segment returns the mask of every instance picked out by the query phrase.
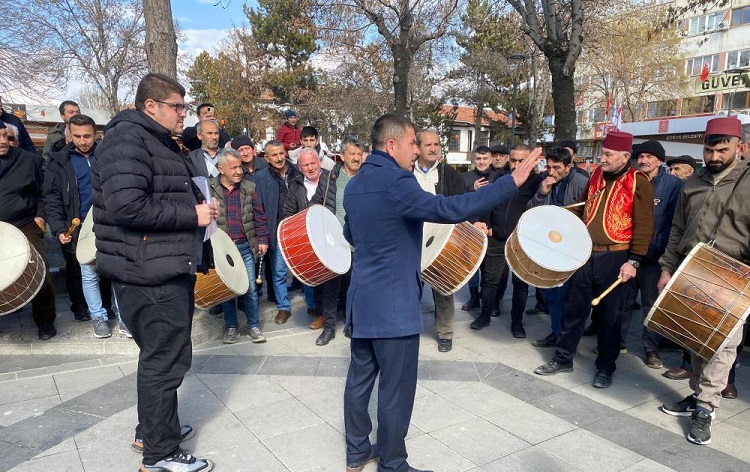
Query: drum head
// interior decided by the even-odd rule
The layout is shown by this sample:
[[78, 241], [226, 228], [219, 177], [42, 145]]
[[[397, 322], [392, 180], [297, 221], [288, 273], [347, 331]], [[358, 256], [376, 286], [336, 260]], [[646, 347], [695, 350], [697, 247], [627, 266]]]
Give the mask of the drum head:
[[576, 215], [560, 207], [548, 205], [531, 208], [523, 214], [516, 229], [519, 243], [528, 257], [537, 264], [545, 268], [556, 271], [573, 271], [584, 265], [591, 255], [592, 243], [587, 227]]
[[76, 258], [80, 264], [90, 264], [96, 259], [96, 251], [95, 236], [93, 232], [93, 206], [81, 225], [79, 236], [76, 248]]
[[333, 213], [321, 205], [313, 205], [308, 208], [306, 219], [306, 227], [313, 250], [323, 265], [328, 269], [338, 274], [345, 274], [351, 266], [351, 249], [343, 234], [343, 228], [339, 221]]
[[14, 226], [8, 223], [0, 222], [0, 250], [0, 266], [2, 269], [0, 272], [0, 290], [3, 290], [12, 284], [23, 274], [30, 259], [31, 251], [28, 240], [22, 232]]
[[421, 266], [421, 271], [423, 271], [433, 263], [440, 254], [445, 245], [448, 241], [451, 235], [455, 225], [449, 224], [441, 224], [425, 222], [423, 230]]
[[217, 273], [226, 286], [233, 292], [237, 294], [245, 294], [249, 287], [249, 280], [247, 269], [240, 253], [232, 239], [221, 229], [217, 228], [216, 232], [210, 237], [214, 261], [214, 267]]

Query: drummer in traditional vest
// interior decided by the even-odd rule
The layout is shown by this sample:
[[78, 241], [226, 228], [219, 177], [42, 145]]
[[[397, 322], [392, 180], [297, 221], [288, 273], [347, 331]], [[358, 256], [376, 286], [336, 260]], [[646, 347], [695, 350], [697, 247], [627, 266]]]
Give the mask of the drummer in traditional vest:
[[[740, 161], [747, 144], [740, 142], [743, 136], [741, 122], [735, 117], [708, 120], [704, 137], [703, 158], [706, 166], [686, 181], [678, 201], [666, 250], [659, 261], [662, 271], [658, 286], [659, 291], [663, 290], [681, 263], [698, 243], [713, 243], [714, 248], [741, 262], [750, 263], [750, 213], [746, 208], [750, 193], [750, 161]], [[720, 403], [722, 390], [727, 386], [728, 374], [735, 360], [738, 347], [742, 339], [742, 329], [737, 329], [713, 361], [707, 362], [691, 352], [693, 372], [689, 382], [693, 393], [677, 403], [666, 403], [661, 407], [665, 413], [675, 416], [691, 416], [691, 424], [687, 438], [691, 443], [708, 445], [711, 441], [711, 421]]]
[[[612, 130], [602, 143], [601, 165], [593, 172], [587, 189], [579, 200], [586, 205], [570, 208], [573, 212], [581, 216], [589, 229], [593, 244], [592, 257], [575, 273], [570, 282], [570, 295], [565, 307], [561, 325], [561, 333], [553, 359], [533, 371], [541, 376], [573, 371], [573, 358], [582, 335], [592, 299], [602, 293], [620, 278], [626, 283], [635, 277], [642, 258], [647, 253], [653, 230], [653, 189], [646, 175], [631, 168], [628, 164], [632, 147], [632, 134]], [[625, 285], [619, 284], [596, 307], [599, 318], [597, 369], [592, 385], [598, 388], [610, 387], [620, 349], [622, 312], [627, 292]]]

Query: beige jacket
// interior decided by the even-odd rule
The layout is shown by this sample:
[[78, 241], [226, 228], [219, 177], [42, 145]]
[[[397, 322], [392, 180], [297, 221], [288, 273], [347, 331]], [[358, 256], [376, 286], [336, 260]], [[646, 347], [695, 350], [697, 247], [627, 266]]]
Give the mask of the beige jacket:
[[[712, 175], [705, 168], [692, 176], [687, 180], [679, 197], [665, 254], [659, 260], [662, 270], [673, 274], [695, 245], [701, 242], [708, 243], [712, 231], [726, 201], [740, 176], [750, 165], [750, 161], [742, 161], [725, 177], [715, 187]], [[750, 171], [748, 171], [732, 195], [727, 211], [719, 226], [715, 242], [715, 248], [734, 258], [746, 263], [750, 263], [750, 211], [747, 206], [750, 201]]]

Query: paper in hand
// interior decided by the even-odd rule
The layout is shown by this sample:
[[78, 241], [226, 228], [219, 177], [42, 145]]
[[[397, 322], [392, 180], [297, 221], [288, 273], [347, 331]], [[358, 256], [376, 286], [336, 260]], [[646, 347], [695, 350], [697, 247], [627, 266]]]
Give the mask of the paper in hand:
[[[205, 199], [205, 203], [211, 205], [214, 199], [212, 198], [208, 181], [205, 177], [201, 176], [197, 176], [192, 178], [193, 181], [203, 195]], [[203, 242], [207, 241], [217, 230], [217, 225], [215, 219], [206, 227]]]

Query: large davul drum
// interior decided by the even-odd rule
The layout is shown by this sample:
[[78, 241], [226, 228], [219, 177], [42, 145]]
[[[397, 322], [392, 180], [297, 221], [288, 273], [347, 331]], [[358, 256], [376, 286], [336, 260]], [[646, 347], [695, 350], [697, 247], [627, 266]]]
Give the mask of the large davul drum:
[[527, 210], [521, 217], [517, 226], [505, 244], [505, 257], [512, 271], [522, 280], [530, 285], [541, 288], [550, 288], [562, 285], [591, 257], [592, 243], [587, 227], [576, 215], [561, 207], [546, 205]]
[[4, 222], [0, 222], [0, 285], [0, 315], [12, 313], [25, 305], [34, 298], [41, 288], [46, 274], [46, 267], [40, 254], [28, 241], [24, 233], [12, 225]]
[[709, 362], [717, 356], [737, 330], [741, 329], [750, 311], [750, 267], [703, 243], [699, 243], [693, 249], [672, 277], [658, 298], [645, 320], [644, 324], [647, 328], [660, 334], [693, 352], [701, 358]]
[[421, 268], [421, 275], [423, 280], [439, 293], [446, 296], [455, 293], [469, 280], [480, 266], [485, 254], [488, 242], [485, 234], [468, 222], [464, 222], [457, 224], [447, 224], [425, 223], [423, 233]]
[[249, 287], [249, 278], [245, 264], [240, 253], [232, 239], [222, 230], [218, 228], [210, 238], [213, 253], [214, 267], [210, 269], [207, 274], [197, 274], [195, 289], [195, 305], [201, 308], [209, 308], [245, 294]]
[[351, 249], [343, 234], [343, 229], [339, 221], [333, 213], [321, 205], [314, 205], [280, 222], [277, 231], [277, 242], [284, 260], [294, 276], [304, 284], [310, 286], [317, 286], [339, 275], [345, 274], [351, 266]]
[[82, 224], [80, 230], [76, 250], [76, 258], [80, 264], [94, 264], [96, 257], [96, 242], [93, 230], [93, 206]]

